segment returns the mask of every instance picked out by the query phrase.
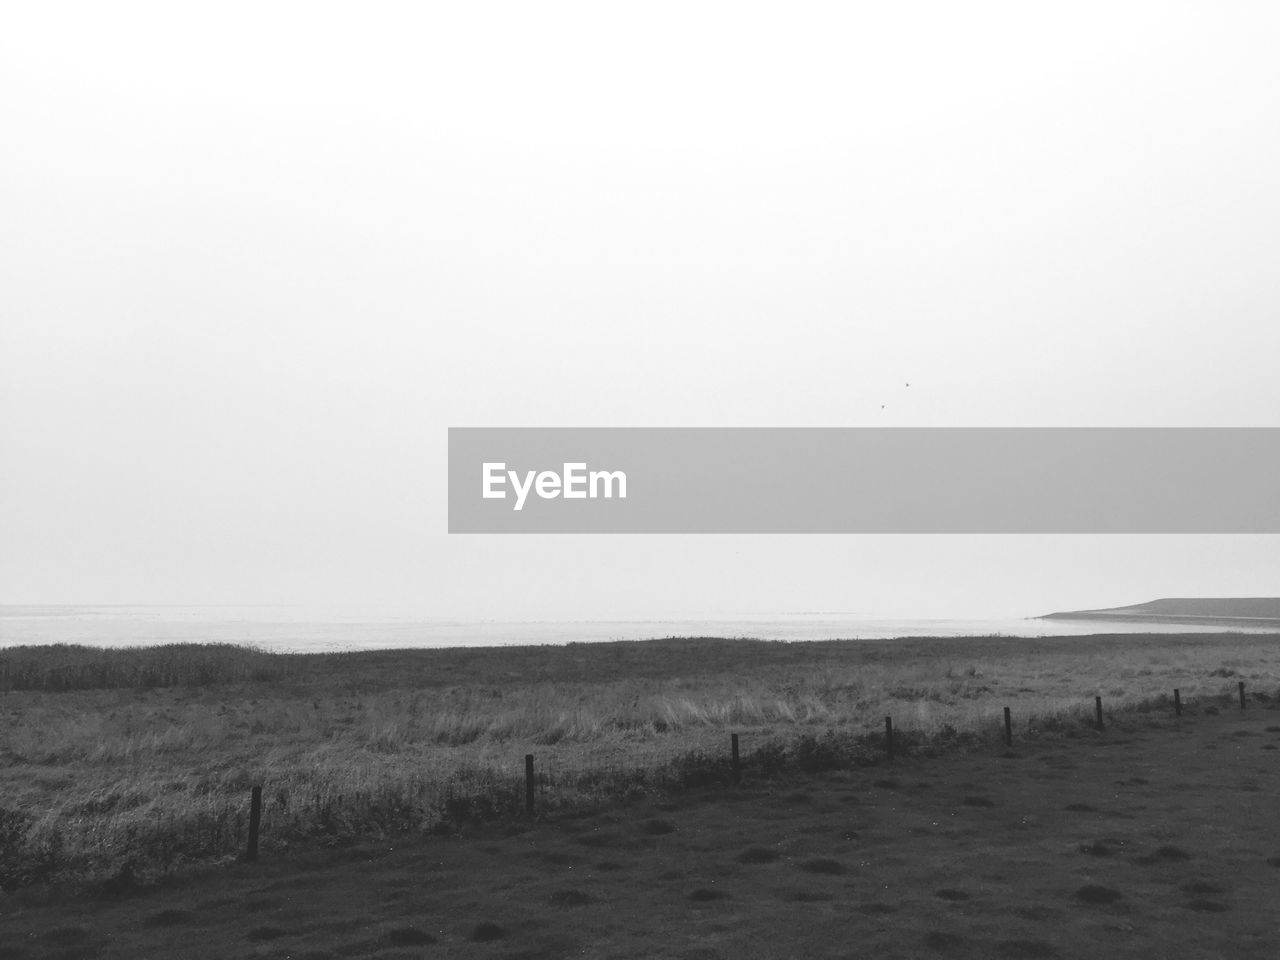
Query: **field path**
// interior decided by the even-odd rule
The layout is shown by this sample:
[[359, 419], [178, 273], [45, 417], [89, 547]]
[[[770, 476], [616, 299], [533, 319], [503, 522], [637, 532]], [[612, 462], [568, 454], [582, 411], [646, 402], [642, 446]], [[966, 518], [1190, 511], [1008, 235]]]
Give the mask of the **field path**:
[[967, 958], [1108, 957], [1275, 958], [1280, 949], [1280, 712], [1252, 703], [1250, 708], [1151, 722], [1136, 715], [1123, 727], [973, 753], [711, 790], [695, 790], [666, 801], [640, 801], [579, 816], [556, 814], [545, 822], [479, 827], [461, 838], [414, 839], [201, 870], [156, 890], [117, 899], [41, 895], [31, 891], [0, 898], [0, 960], [51, 958], [467, 958], [674, 958], [700, 960], [788, 957]]

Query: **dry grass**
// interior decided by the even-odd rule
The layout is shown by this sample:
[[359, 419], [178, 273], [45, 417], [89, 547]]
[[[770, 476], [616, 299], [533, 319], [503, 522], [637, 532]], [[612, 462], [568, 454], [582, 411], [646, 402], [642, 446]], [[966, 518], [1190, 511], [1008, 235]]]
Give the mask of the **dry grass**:
[[62, 647], [9, 649], [0, 654], [0, 882], [9, 887], [65, 876], [169, 868], [178, 862], [231, 856], [243, 846], [248, 789], [265, 784], [263, 843], [268, 848], [427, 828], [455, 829], [469, 821], [514, 815], [522, 805], [523, 754], [537, 755], [541, 805], [588, 804], [606, 797], [651, 792], [723, 773], [727, 729], [741, 733], [748, 763], [762, 770], [796, 762], [812, 768], [857, 760], [890, 714], [906, 745], [997, 735], [1003, 706], [1011, 706], [1023, 736], [1032, 717], [1043, 726], [1075, 722], [1100, 694], [1110, 711], [1162, 704], [1176, 685], [1186, 701], [1223, 694], [1242, 678], [1254, 689], [1273, 690], [1280, 675], [1280, 647], [1275, 636], [1217, 634], [1036, 639], [984, 638], [787, 644], [704, 639], [555, 647], [285, 655], [240, 648], [195, 646], [109, 651]]
[[893, 769], [841, 769], [767, 779], [750, 772], [733, 789], [694, 789], [515, 821], [468, 825], [465, 836], [394, 838], [266, 855], [258, 862], [192, 869], [154, 884], [92, 884], [82, 891], [31, 887], [0, 898], [0, 957], [16, 960], [263, 957], [492, 960], [506, 958], [610, 957], [619, 960], [735, 960], [884, 958], [1185, 957], [1275, 958], [1280, 903], [1275, 896], [1280, 834], [1270, 798], [1280, 789], [1278, 702], [1173, 719], [1169, 712], [1118, 714], [1101, 734], [1080, 723], [1057, 736], [896, 763]]

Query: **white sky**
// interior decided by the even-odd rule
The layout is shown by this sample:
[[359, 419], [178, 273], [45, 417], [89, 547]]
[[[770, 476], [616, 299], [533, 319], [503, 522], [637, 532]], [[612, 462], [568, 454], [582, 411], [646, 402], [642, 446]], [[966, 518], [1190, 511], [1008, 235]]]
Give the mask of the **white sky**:
[[708, 615], [747, 610], [857, 610], [889, 615], [1016, 615], [1172, 596], [1280, 593], [1280, 537], [449, 537], [444, 533], [447, 426], [1027, 426], [1280, 426], [1280, 6], [1268, 3], [633, 4], [63, 4], [11, 4], [0, 20], [0, 602], [348, 602], [448, 616], [545, 617]]

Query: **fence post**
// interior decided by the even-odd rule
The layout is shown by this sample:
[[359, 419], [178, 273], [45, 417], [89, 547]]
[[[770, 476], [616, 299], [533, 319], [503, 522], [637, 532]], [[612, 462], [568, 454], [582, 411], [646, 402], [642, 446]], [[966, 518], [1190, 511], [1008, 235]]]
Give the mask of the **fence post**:
[[246, 861], [255, 861], [258, 857], [258, 845], [261, 815], [262, 795], [262, 789], [261, 785], [254, 785], [251, 792], [251, 803], [248, 838], [246, 856]]
[[1007, 747], [1012, 747], [1012, 734], [1011, 713], [1010, 709], [1007, 705], [1003, 710], [1005, 734], [1005, 742]]
[[894, 744], [892, 720], [891, 716], [885, 716], [885, 731], [886, 753], [889, 762], [893, 762], [894, 758]]
[[526, 754], [525, 759], [526, 791], [525, 801], [526, 813], [533, 816], [535, 804], [535, 791], [534, 758], [534, 754]]
[[1182, 708], [1179, 689], [1175, 687], [1173, 693], [1175, 716], [1181, 716]]
[[731, 763], [733, 779], [735, 783], [739, 781], [741, 768], [740, 766], [739, 737], [738, 733], [731, 733]]
[[1095, 696], [1095, 704], [1096, 726], [1099, 731], [1104, 729], [1102, 698], [1099, 696]]
[[1242, 710], [1246, 709], [1245, 681], [1239, 681], [1238, 685], [1240, 708]]

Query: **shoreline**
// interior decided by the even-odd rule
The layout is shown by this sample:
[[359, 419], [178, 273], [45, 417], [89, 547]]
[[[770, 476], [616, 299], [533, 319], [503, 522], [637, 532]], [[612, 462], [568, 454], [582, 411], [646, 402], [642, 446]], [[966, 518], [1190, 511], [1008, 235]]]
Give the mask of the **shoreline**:
[[[1028, 643], [1092, 642], [1105, 637], [1117, 641], [1142, 642], [1151, 637], [1219, 638], [1280, 635], [1280, 621], [1244, 619], [1195, 622], [1173, 618], [1162, 621], [1124, 617], [1106, 620], [1062, 614], [992, 625], [1011, 629], [930, 632], [928, 623], [904, 621], [917, 629], [847, 631], [816, 629], [752, 629], [749, 623], [636, 621], [630, 622], [582, 622], [477, 623], [436, 636], [424, 635], [422, 624], [363, 624], [301, 623], [244, 625], [238, 622], [191, 625], [178, 632], [81, 629], [60, 634], [21, 634], [0, 630], [0, 658], [13, 651], [57, 647], [104, 651], [154, 649], [181, 646], [214, 646], [250, 649], [279, 656], [316, 656], [376, 653], [499, 649], [508, 650], [696, 641], [798, 645], [825, 644], [960, 643], [991, 639], [1018, 640]], [[1026, 629], [1037, 621], [1070, 625], [1070, 631]], [[640, 628], [665, 623], [678, 629], [671, 632], [648, 631]]]
[[1133, 614], [1114, 613], [1110, 614], [1094, 614], [1054, 613], [1038, 618], [1046, 620], [1102, 623], [1111, 622], [1122, 623], [1184, 625], [1190, 627], [1218, 627], [1224, 629], [1235, 627], [1246, 627], [1280, 632], [1280, 620], [1270, 618], [1185, 615]]

